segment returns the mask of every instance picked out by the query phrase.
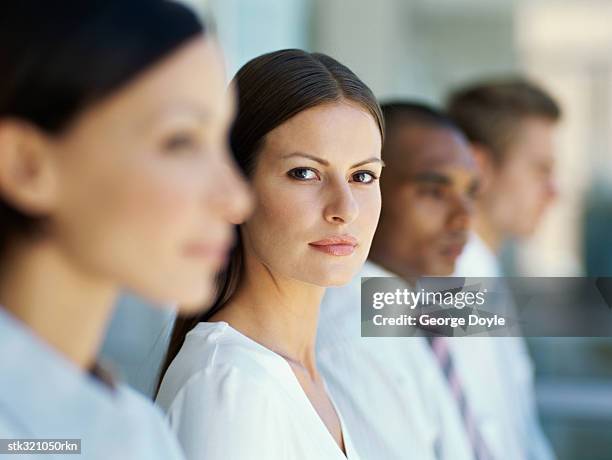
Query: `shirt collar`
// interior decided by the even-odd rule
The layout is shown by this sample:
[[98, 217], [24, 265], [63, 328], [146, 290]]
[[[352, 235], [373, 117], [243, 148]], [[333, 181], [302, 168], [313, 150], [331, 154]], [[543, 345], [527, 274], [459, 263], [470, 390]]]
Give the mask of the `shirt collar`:
[[110, 385], [103, 382], [112, 382], [112, 377], [96, 363], [91, 373], [84, 372], [34, 334], [21, 322], [0, 306], [0, 360], [2, 367], [0, 374], [0, 405], [8, 409], [11, 416], [20, 418], [15, 422], [26, 427], [32, 434], [49, 431], [60, 415], [63, 422], [69, 423], [72, 418], [76, 427], [82, 422], [84, 412], [90, 417], [95, 413], [103, 413], [113, 409], [118, 402], [119, 393], [114, 390], [114, 382]]
[[463, 253], [459, 258], [457, 262], [456, 273], [452, 276], [467, 277], [499, 277], [503, 276], [503, 271], [499, 262], [498, 258], [494, 252], [476, 232], [471, 232], [467, 244], [464, 249]]

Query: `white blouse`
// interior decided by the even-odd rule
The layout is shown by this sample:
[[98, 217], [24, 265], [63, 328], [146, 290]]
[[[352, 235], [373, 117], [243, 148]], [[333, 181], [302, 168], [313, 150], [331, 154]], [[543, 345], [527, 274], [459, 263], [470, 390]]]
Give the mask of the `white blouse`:
[[347, 457], [341, 450], [307, 397], [288, 363], [279, 355], [242, 334], [225, 322], [200, 323], [187, 334], [184, 344], [165, 375], [156, 402], [166, 411], [171, 426], [177, 435], [188, 460], [348, 460], [359, 460], [339, 412]]
[[[176, 440], [170, 431], [162, 415], [152, 402], [125, 386], [110, 386], [85, 373], [32, 333], [26, 326], [0, 306], [0, 438], [31, 439], [53, 439], [64, 438], [81, 440], [81, 453], [77, 458], [85, 460], [180, 460], [184, 458]], [[61, 455], [20, 454], [13, 457], [24, 460], [28, 459], [73, 457]]]

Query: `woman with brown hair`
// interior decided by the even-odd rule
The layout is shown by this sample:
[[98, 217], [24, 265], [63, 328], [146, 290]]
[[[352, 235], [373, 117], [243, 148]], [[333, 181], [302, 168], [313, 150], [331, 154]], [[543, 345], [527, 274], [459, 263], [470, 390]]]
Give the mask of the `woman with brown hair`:
[[[221, 266], [232, 237], [232, 223], [243, 220], [251, 201], [227, 151], [226, 133], [233, 111], [231, 95], [226, 95], [224, 67], [216, 41], [209, 36], [194, 13], [181, 4], [163, 0], [129, 0], [63, 1], [21, 0], [0, 5], [0, 229], [0, 438], [80, 439], [83, 459], [183, 459], [178, 445], [153, 404], [115, 381], [99, 366], [96, 358], [120, 288], [128, 289], [159, 303], [180, 302], [192, 313], [193, 307], [204, 308], [213, 294], [214, 276]], [[76, 444], [59, 444], [59, 453], [76, 453]]]
[[166, 412], [189, 460], [306, 459], [329, 460], [358, 457], [315, 364], [315, 341], [320, 302], [326, 287], [345, 284], [358, 272], [367, 256], [381, 208], [378, 180], [382, 169], [381, 148], [384, 128], [380, 109], [371, 91], [347, 68], [328, 56], [287, 49], [261, 56], [244, 65], [234, 80], [239, 93], [239, 109], [230, 139], [237, 162], [250, 180], [257, 202], [253, 216], [237, 228], [238, 242], [228, 267], [219, 277], [217, 298], [212, 309], [203, 315], [177, 319], [157, 399]]

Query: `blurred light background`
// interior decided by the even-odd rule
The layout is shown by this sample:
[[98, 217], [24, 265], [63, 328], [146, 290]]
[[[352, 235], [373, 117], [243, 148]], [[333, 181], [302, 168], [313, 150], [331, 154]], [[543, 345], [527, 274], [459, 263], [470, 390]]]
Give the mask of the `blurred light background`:
[[[519, 73], [531, 77], [551, 91], [563, 105], [564, 119], [559, 133], [557, 173], [560, 197], [536, 235], [529, 241], [513, 244], [507, 251], [508, 272], [524, 276], [612, 276], [612, 82], [612, 0], [190, 0], [192, 4], [212, 14], [228, 63], [228, 77], [252, 57], [273, 50], [292, 47], [328, 53], [353, 69], [381, 98], [407, 97], [440, 105], [449, 89], [473, 79]], [[539, 402], [542, 421], [560, 460], [608, 460], [612, 458], [612, 347], [610, 339], [534, 339], [529, 342], [537, 365]], [[171, 315], [148, 309], [140, 299], [125, 296], [110, 329], [103, 356], [118, 364], [118, 370], [137, 389], [151, 395], [155, 378], [154, 364], [158, 363], [173, 321]]]

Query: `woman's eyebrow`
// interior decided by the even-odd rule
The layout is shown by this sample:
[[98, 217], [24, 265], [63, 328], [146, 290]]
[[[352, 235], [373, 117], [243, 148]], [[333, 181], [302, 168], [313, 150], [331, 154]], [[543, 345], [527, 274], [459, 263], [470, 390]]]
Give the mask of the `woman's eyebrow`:
[[212, 113], [205, 107], [190, 103], [179, 103], [159, 110], [142, 120], [144, 121], [139, 125], [139, 129], [149, 129], [151, 125], [158, 124], [168, 117], [185, 116], [191, 117], [202, 123], [212, 119]]
[[372, 157], [370, 158], [365, 160], [357, 163], [352, 166], [351, 166], [350, 170], [351, 169], [361, 166], [365, 164], [377, 162], [382, 164], [383, 168], [385, 165], [384, 161], [380, 158], [376, 157]]
[[307, 158], [324, 165], [325, 166], [329, 166], [329, 162], [321, 158], [306, 153], [300, 152], [293, 152], [295, 153], [286, 154], [280, 157], [284, 159], [294, 157], [302, 157]]
[[200, 120], [205, 121], [211, 118], [212, 115], [208, 107], [205, 107], [204, 105], [187, 101], [181, 101], [164, 108], [157, 114], [161, 116], [182, 115], [189, 115]]
[[[330, 166], [328, 161], [310, 154], [305, 153], [301, 152], [293, 152], [295, 153], [286, 154], [282, 156], [283, 159], [297, 156], [307, 158], [319, 163], [325, 166]], [[385, 165], [383, 160], [377, 157], [372, 157], [357, 163], [349, 168], [352, 169], [362, 165], [375, 162], [380, 162], [383, 166]]]

